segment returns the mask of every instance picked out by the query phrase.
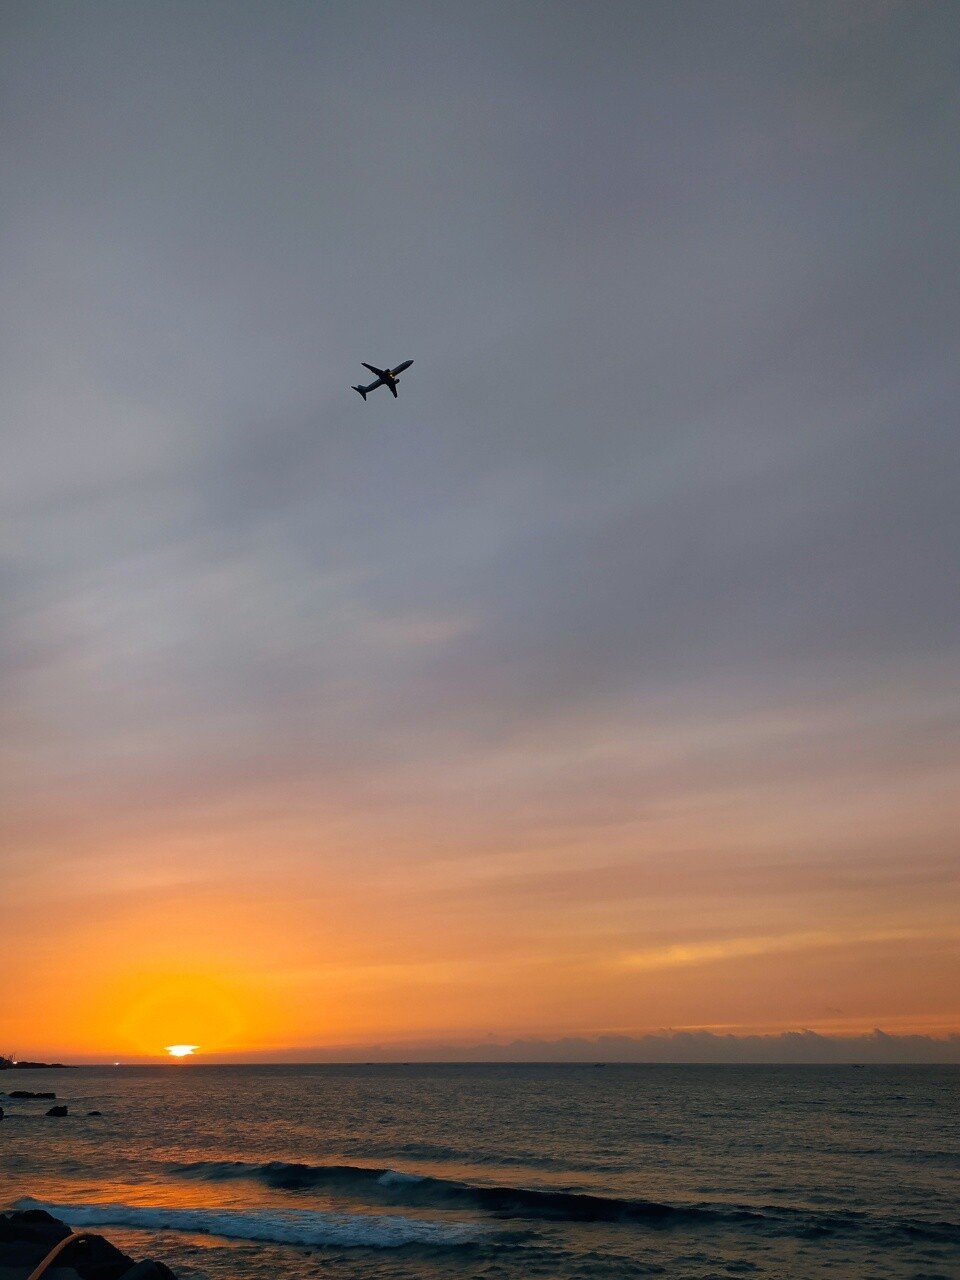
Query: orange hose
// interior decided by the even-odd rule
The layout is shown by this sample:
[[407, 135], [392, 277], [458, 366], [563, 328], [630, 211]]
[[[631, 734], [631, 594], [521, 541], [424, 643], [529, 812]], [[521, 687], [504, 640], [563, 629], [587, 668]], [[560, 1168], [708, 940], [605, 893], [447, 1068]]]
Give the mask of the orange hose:
[[57, 1243], [30, 1274], [26, 1280], [40, 1280], [40, 1278], [62, 1251], [69, 1245], [74, 1242], [91, 1236], [96, 1233], [88, 1232], [70, 1232], [72, 1233]]

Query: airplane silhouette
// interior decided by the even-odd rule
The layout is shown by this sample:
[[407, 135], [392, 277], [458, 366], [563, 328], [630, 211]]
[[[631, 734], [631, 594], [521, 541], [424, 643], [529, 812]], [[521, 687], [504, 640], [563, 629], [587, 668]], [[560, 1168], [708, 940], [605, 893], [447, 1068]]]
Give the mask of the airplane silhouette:
[[366, 400], [367, 394], [381, 385], [388, 386], [395, 399], [397, 395], [397, 388], [396, 384], [399, 376], [402, 372], [412, 365], [413, 360], [408, 360], [391, 370], [380, 369], [365, 362], [361, 362], [365, 368], [377, 375], [377, 380], [366, 386], [356, 385], [351, 388], [356, 391]]

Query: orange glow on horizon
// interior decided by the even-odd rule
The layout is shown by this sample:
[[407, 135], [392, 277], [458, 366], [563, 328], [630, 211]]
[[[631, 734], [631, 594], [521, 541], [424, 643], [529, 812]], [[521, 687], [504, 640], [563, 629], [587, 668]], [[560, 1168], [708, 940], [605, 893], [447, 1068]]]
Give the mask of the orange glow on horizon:
[[[837, 857], [825, 817], [835, 798], [791, 808], [781, 796], [779, 816], [748, 790], [724, 809], [654, 810], [643, 820], [562, 838], [550, 828], [519, 834], [514, 848], [495, 829], [462, 851], [451, 844], [451, 830], [415, 811], [386, 827], [364, 815], [332, 814], [325, 828], [319, 814], [278, 803], [274, 825], [237, 814], [211, 814], [186, 837], [170, 817], [145, 832], [105, 816], [97, 825], [98, 852], [39, 856], [21, 880], [8, 883], [11, 911], [4, 936], [5, 996], [0, 1013], [0, 1042], [41, 1060], [170, 1061], [163, 1046], [202, 1045], [204, 1061], [314, 1054], [341, 1049], [412, 1044], [507, 1044], [514, 1039], [640, 1035], [668, 1028], [726, 1026], [762, 1033], [807, 1028], [832, 1035], [872, 1031], [943, 1035], [960, 1030], [960, 954], [948, 843], [926, 790], [905, 825], [928, 833], [906, 876], [898, 852], [881, 843], [881, 818], [861, 808], [849, 824], [881, 852]], [[794, 844], [782, 850], [775, 836], [787, 824]], [[44, 937], [43, 966], [36, 966], [36, 938]], [[484, 813], [463, 814], [483, 833]]]
[[[24, 5], [12, 32], [13, 162], [0, 253], [15, 342], [4, 368], [4, 461], [0, 480], [0, 1064], [122, 1065], [173, 1094], [202, 1093], [236, 1064], [594, 1060], [726, 1043], [728, 1055], [831, 1052], [873, 1033], [904, 1061], [960, 1060], [960, 677], [953, 435], [955, 294], [941, 282], [960, 230], [945, 159], [957, 86], [945, 73], [960, 3], [755, 5], [763, 21], [691, 22], [681, 3], [625, 3], [605, 22], [573, 3], [542, 42], [533, 7], [509, 6], [490, 23], [471, 6], [382, 5], [391, 71], [373, 81], [363, 30], [331, 4], [266, 2], [234, 22], [177, 23], [153, 6]], [[364, 357], [410, 364], [400, 387], [365, 395]], [[405, 141], [382, 165], [366, 165], [387, 114]], [[269, 1155], [299, 1159], [292, 1129]]]

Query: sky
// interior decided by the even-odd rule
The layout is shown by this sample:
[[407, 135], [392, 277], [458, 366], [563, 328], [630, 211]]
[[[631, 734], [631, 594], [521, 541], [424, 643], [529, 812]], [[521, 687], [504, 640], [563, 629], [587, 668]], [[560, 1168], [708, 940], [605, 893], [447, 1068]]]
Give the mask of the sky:
[[[957, 444], [960, 218], [960, 8], [951, 4], [672, 0], [583, 3], [47, 3], [4, 5], [0, 62], [2, 104], [0, 635], [0, 1051], [81, 1061], [152, 1059], [177, 1042], [229, 1060], [366, 1055], [591, 1056], [595, 1042], [641, 1057], [722, 1040], [726, 1057], [775, 1041], [786, 1058], [810, 1056], [800, 1033], [861, 1040], [880, 1027], [895, 1056], [959, 1045], [960, 921]], [[397, 398], [353, 393], [364, 368], [413, 358]]]

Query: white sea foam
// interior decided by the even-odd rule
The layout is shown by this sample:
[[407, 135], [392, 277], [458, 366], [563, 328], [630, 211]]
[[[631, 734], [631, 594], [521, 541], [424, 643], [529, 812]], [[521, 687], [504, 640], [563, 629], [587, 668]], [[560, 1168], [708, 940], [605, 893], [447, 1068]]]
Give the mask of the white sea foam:
[[476, 1242], [483, 1236], [483, 1229], [472, 1224], [449, 1224], [389, 1215], [361, 1215], [301, 1210], [239, 1210], [130, 1205], [119, 1203], [53, 1203], [25, 1197], [16, 1202], [17, 1209], [43, 1209], [75, 1227], [110, 1226], [209, 1234], [231, 1239], [252, 1240], [293, 1245], [347, 1247], [392, 1248], [415, 1244], [434, 1246], [456, 1246]]
[[424, 1175], [420, 1175], [406, 1172], [387, 1169], [377, 1178], [377, 1182], [383, 1186], [398, 1185], [411, 1185], [423, 1182], [425, 1179]]

